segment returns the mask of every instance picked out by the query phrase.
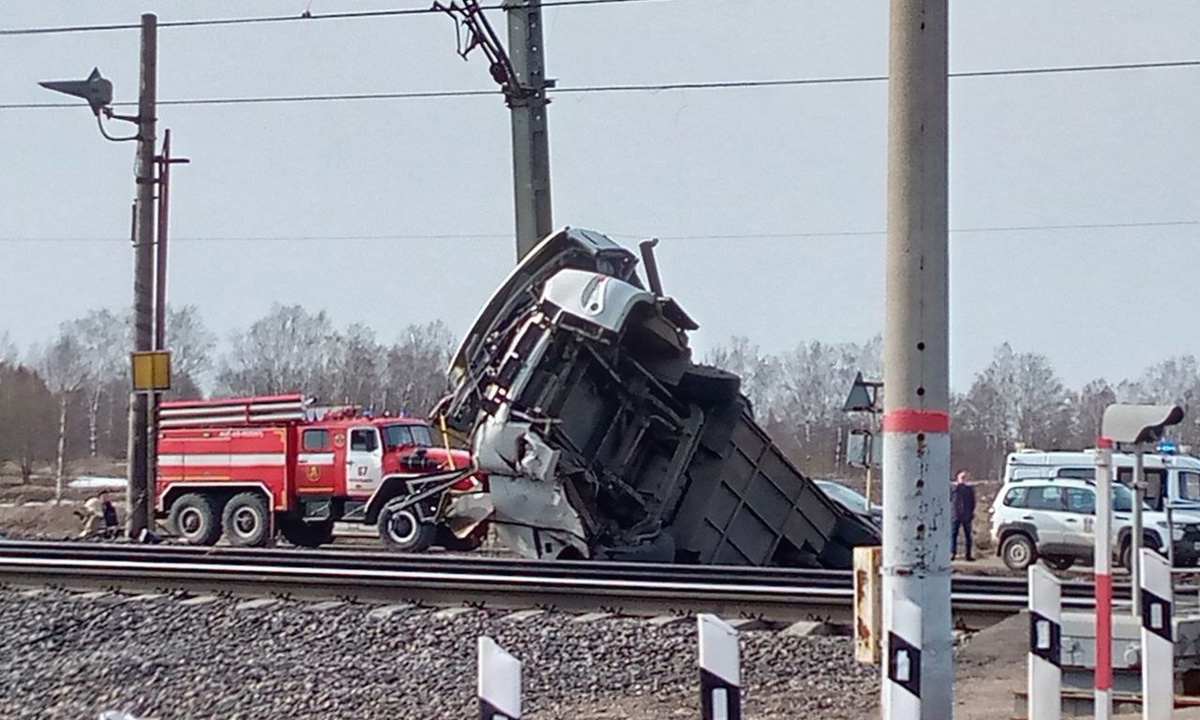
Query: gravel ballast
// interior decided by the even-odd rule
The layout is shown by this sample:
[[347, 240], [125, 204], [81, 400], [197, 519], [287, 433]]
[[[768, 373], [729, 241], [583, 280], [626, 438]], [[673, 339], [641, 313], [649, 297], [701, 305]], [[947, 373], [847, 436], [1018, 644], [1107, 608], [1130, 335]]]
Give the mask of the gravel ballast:
[[[98, 598], [48, 591], [35, 594], [0, 590], [0, 718], [96, 718], [103, 710], [127, 710], [138, 717], [162, 720], [216, 718], [475, 718], [476, 638], [487, 634], [523, 661], [525, 717], [540, 720], [555, 718], [661, 718], [698, 716], [695, 624], [689, 621], [660, 627], [643, 620], [611, 618], [581, 624], [565, 614], [544, 614], [525, 620], [504, 619], [504, 613], [473, 610], [446, 618], [429, 609], [404, 609], [382, 618], [370, 614], [372, 606], [347, 605], [314, 610], [315, 603], [282, 602], [252, 609], [237, 609], [241, 601], [221, 599], [187, 606], [175, 598], [140, 599]], [[821, 717], [854, 719], [870, 716], [878, 698], [877, 669], [855, 663], [849, 638], [789, 637], [763, 630], [741, 634], [743, 691], [747, 718]]]

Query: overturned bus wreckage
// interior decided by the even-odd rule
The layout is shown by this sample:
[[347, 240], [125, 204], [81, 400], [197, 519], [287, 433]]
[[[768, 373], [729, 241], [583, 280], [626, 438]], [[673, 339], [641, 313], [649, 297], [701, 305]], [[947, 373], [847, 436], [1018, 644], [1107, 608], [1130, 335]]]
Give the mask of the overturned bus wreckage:
[[676, 302], [663, 294], [649, 240], [641, 245], [649, 290], [636, 275], [637, 256], [600, 233], [567, 227], [542, 241], [510, 274], [477, 317], [449, 368], [453, 392], [438, 408], [453, 428], [469, 437], [478, 468], [488, 474], [494, 525], [504, 542], [526, 557], [828, 568], [851, 568], [853, 546], [880, 542], [877, 529], [829, 498], [782, 455], [755, 421], [736, 375], [692, 362], [686, 333], [699, 327]]

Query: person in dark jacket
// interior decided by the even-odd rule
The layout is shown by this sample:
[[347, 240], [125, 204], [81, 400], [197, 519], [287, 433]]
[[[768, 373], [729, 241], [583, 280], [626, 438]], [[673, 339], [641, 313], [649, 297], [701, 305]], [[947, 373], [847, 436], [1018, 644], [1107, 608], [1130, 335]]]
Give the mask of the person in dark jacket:
[[965, 541], [965, 557], [967, 561], [973, 561], [972, 546], [972, 525], [975, 511], [976, 499], [974, 487], [970, 484], [971, 478], [970, 472], [966, 470], [961, 470], [957, 474], [951, 489], [952, 523], [952, 559], [957, 559], [958, 536], [961, 528]]

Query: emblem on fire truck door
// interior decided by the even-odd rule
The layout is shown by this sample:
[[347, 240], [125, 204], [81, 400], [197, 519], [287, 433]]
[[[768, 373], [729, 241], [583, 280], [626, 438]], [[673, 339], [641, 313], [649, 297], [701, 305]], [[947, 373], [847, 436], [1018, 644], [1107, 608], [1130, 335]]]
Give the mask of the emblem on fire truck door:
[[320, 471], [317, 466], [310, 465], [307, 469], [307, 476], [310, 481], [315, 482], [319, 479]]
[[343, 447], [345, 443], [345, 434], [341, 432], [337, 432], [334, 437], [334, 445], [339, 448]]

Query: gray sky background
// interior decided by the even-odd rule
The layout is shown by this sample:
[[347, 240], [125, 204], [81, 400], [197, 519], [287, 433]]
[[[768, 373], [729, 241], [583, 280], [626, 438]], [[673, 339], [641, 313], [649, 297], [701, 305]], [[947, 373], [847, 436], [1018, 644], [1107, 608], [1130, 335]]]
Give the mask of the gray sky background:
[[[172, 175], [171, 301], [196, 304], [222, 339], [264, 313], [275, 300], [328, 310], [339, 325], [364, 320], [388, 341], [406, 324], [442, 318], [460, 333], [513, 262], [509, 114], [498, 96], [482, 98], [160, 108], [160, 128], [171, 127], [176, 152], [193, 160]], [[667, 288], [703, 326], [694, 339], [699, 352], [740, 333], [774, 353], [806, 340], [862, 341], [883, 328], [883, 235], [843, 235], [884, 229], [887, 85], [880, 83], [777, 88], [556, 96], [549, 111], [555, 223], [595, 228], [633, 246], [638, 236], [661, 235], [660, 264]], [[958, 228], [1198, 221], [1200, 68], [951, 80], [951, 227]], [[963, 391], [1000, 342], [1047, 354], [1069, 383], [1137, 375], [1148, 363], [1194, 350], [1200, 322], [1190, 287], [1200, 269], [1195, 226], [956, 233], [951, 237], [951, 384]], [[22, 345], [49, 339], [59, 322], [98, 307], [130, 304], [132, 256], [127, 243], [134, 146], [103, 141], [83, 103], [78, 109], [0, 111], [0, 326]], [[887, 72], [887, 4], [780, 0], [665, 0], [622, 6], [546, 10], [547, 73], [563, 86], [879, 75]], [[160, 30], [159, 99], [493, 88], [482, 56], [459, 60], [450, 18], [429, 16]], [[952, 4], [951, 71], [1200, 59], [1200, 4], [962, 0]], [[55, 101], [37, 80], [83, 78], [95, 64], [114, 82], [118, 101], [136, 99], [138, 31], [7, 37], [0, 44], [0, 103]], [[44, 2], [0, 4], [0, 28], [135, 21], [147, 9], [168, 20], [301, 13], [309, 2]], [[384, 3], [312, 1], [312, 12], [422, 6], [421, 0]], [[345, 239], [376, 236], [449, 235], [460, 239]], [[675, 239], [681, 236], [743, 236], [757, 234], [794, 237]]]

